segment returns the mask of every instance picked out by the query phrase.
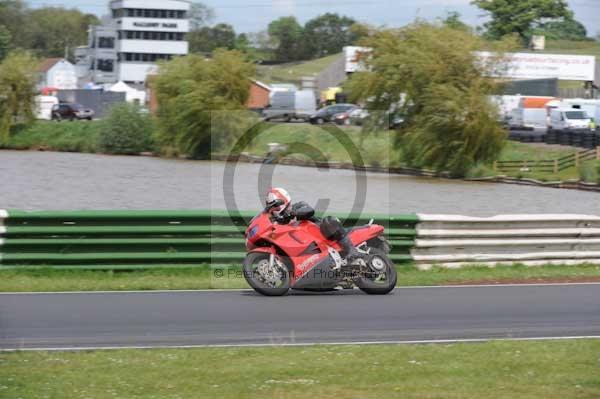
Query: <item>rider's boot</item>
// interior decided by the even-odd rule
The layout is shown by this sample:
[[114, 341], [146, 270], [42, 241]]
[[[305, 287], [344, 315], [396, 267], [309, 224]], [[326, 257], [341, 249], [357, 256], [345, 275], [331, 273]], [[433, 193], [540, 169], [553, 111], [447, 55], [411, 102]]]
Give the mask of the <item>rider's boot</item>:
[[359, 252], [353, 244], [348, 236], [347, 235], [338, 241], [341, 245], [344, 252], [345, 258], [348, 264], [350, 264], [356, 259], [360, 258], [361, 256]]

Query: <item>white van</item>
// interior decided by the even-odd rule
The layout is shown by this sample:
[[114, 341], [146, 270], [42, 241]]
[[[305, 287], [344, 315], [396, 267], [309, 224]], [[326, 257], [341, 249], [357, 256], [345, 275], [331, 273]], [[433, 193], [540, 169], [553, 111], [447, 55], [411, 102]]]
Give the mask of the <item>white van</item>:
[[556, 130], [567, 130], [586, 129], [590, 129], [591, 119], [587, 112], [583, 110], [570, 108], [558, 108], [550, 110], [550, 128]]
[[590, 118], [594, 118], [597, 123], [600, 119], [600, 99], [562, 99], [563, 108], [570, 108], [585, 111]]
[[39, 95], [34, 97], [35, 107], [35, 115], [36, 119], [41, 120], [52, 120], [52, 112], [53, 106], [59, 103], [58, 97], [53, 96], [47, 96]]
[[266, 120], [277, 119], [282, 119], [288, 121], [295, 119], [299, 119], [307, 121], [316, 111], [316, 98], [313, 90], [301, 90], [299, 91], [284, 91], [272, 93], [269, 106], [263, 110], [263, 116]]

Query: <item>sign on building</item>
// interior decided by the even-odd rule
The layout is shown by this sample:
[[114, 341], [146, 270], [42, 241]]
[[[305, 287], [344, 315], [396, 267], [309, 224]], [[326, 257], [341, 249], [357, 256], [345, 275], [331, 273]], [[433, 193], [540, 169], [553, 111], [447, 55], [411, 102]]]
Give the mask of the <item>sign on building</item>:
[[[555, 78], [561, 80], [590, 81], [595, 81], [596, 65], [596, 58], [592, 56], [566, 55], [534, 53], [506, 53], [507, 64], [506, 69], [497, 72], [494, 76], [512, 79], [550, 79]], [[477, 52], [477, 54], [484, 62], [498, 55], [490, 52]]]

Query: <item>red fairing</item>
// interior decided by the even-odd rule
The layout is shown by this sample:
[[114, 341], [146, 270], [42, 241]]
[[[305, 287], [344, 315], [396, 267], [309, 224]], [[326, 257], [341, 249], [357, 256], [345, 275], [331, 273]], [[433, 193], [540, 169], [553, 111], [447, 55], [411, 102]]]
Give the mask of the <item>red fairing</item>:
[[266, 253], [275, 255], [276, 253], [276, 252], [275, 248], [271, 247], [256, 247], [248, 251], [248, 253]]
[[384, 231], [384, 227], [380, 225], [373, 225], [356, 228], [349, 233], [349, 237], [354, 245], [358, 245], [362, 243], [378, 236], [382, 235]]
[[[262, 212], [253, 219], [245, 232], [247, 252], [262, 252], [277, 255], [293, 267], [292, 285], [318, 264], [330, 257], [329, 252], [330, 247], [339, 252], [342, 249], [337, 241], [327, 240], [321, 233], [319, 226], [309, 221], [297, 221], [287, 224], [277, 224], [268, 213]], [[378, 225], [369, 225], [350, 229], [349, 236], [352, 242], [357, 245], [383, 234], [385, 227]]]

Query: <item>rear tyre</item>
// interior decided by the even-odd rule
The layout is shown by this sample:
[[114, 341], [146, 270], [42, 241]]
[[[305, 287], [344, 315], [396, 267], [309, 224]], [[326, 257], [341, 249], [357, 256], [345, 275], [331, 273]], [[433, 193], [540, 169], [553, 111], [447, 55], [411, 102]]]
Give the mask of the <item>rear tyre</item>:
[[270, 262], [270, 255], [266, 253], [249, 253], [244, 260], [243, 265], [243, 271], [244, 277], [250, 286], [259, 293], [266, 296], [280, 296], [284, 295], [289, 291], [291, 282], [290, 273], [283, 263], [275, 261], [271, 267]]
[[356, 285], [365, 293], [373, 295], [385, 295], [392, 291], [396, 285], [397, 281], [397, 272], [395, 267], [385, 252], [380, 249], [371, 248], [370, 253], [366, 260], [367, 265], [366, 270], [362, 271], [356, 281]]

